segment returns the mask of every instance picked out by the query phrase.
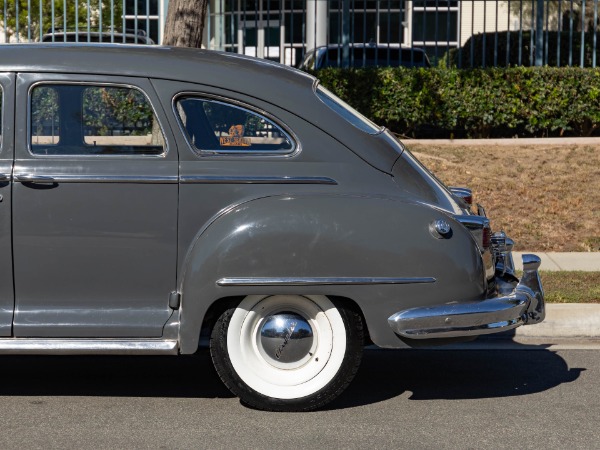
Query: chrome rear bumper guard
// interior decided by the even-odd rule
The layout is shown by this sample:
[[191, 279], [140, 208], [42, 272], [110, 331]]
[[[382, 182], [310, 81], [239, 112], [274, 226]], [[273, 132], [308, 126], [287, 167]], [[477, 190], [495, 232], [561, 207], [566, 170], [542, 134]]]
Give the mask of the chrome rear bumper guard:
[[535, 255], [526, 253], [523, 257], [523, 276], [517, 285], [498, 279], [498, 290], [499, 294], [495, 297], [480, 301], [461, 303], [452, 303], [428, 307], [420, 307], [408, 309], [394, 314], [387, 320], [390, 326], [396, 334], [404, 338], [415, 339], [428, 339], [461, 337], [495, 333], [511, 329], [523, 325], [537, 324], [544, 320], [545, 315], [544, 294], [538, 271], [541, 260]]

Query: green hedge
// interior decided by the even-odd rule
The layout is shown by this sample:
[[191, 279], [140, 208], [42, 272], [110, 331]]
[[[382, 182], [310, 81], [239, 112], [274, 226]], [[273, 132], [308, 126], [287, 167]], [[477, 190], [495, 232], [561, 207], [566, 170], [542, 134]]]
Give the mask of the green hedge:
[[380, 68], [347, 70], [334, 68], [323, 69], [316, 74], [324, 85], [375, 122], [399, 134], [418, 138], [465, 137], [588, 136], [596, 134], [600, 126], [600, 70], [575, 68], [531, 68], [519, 67], [504, 69], [495, 68], [462, 70], [437, 68], [428, 69]]

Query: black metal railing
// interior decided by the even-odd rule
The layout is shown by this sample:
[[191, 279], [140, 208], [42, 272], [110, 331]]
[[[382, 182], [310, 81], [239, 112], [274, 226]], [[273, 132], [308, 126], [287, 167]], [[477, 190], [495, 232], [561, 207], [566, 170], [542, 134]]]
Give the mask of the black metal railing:
[[[598, 56], [598, 0], [287, 0], [210, 0], [204, 43], [207, 48], [256, 56], [292, 65], [298, 65], [307, 58], [323, 59], [317, 63], [342, 67], [378, 65], [415, 65], [415, 58], [420, 61], [427, 59], [431, 64], [460, 67], [519, 66], [535, 65], [596, 67]], [[160, 43], [166, 8], [166, 0], [26, 0], [0, 0], [0, 42], [46, 41], [92, 41], [134, 43]], [[403, 57], [407, 50], [411, 52], [411, 58]]]

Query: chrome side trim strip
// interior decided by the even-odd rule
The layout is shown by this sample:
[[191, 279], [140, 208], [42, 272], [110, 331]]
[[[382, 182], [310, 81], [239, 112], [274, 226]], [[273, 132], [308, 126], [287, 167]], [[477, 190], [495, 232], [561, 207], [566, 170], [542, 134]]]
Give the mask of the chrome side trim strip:
[[161, 184], [173, 184], [179, 182], [187, 184], [314, 184], [337, 185], [337, 181], [327, 177], [288, 177], [266, 176], [249, 177], [243, 176], [182, 176], [179, 180], [177, 176], [128, 176], [114, 175], [116, 176], [104, 175], [100, 176], [94, 175], [45, 175], [43, 176], [25, 173], [21, 173], [14, 176], [15, 181], [21, 182], [42, 183], [116, 183]]
[[46, 175], [42, 176], [31, 174], [26, 174], [22, 173], [14, 176], [16, 182], [48, 183], [126, 183], [149, 184], [174, 184], [178, 182], [178, 176], [125, 176], [117, 175], [113, 176], [107, 175]]
[[326, 277], [320, 278], [283, 277], [279, 278], [222, 278], [217, 281], [217, 286], [304, 286], [327, 285], [368, 285], [391, 284], [414, 284], [435, 283], [436, 279], [432, 277], [395, 278], [347, 277]]
[[0, 354], [68, 354], [75, 355], [82, 354], [127, 355], [141, 354], [146, 355], [174, 355], [178, 353], [178, 342], [174, 340], [148, 339], [76, 339], [58, 338], [54, 339], [22, 338], [1, 338], [0, 343]]
[[192, 184], [314, 184], [337, 185], [337, 181], [328, 177], [322, 177], [300, 176], [296, 177], [280, 176], [199, 176], [190, 175], [181, 177], [181, 183]]

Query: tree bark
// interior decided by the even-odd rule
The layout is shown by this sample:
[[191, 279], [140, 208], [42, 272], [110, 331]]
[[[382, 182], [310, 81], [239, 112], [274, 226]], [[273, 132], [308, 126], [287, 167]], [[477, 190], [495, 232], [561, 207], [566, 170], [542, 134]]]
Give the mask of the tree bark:
[[203, 34], [208, 6], [209, 0], [170, 0], [169, 3], [162, 44], [167, 46], [186, 47], [200, 48], [202, 43]]

